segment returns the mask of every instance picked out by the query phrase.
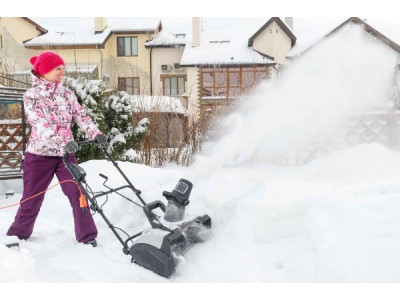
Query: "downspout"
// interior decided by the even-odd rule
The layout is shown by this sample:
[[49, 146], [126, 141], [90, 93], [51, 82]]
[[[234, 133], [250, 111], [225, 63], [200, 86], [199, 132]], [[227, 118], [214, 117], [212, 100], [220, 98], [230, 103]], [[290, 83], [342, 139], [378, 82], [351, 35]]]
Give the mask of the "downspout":
[[[153, 90], [152, 73], [152, 52], [153, 48], [151, 46], [150, 49], [150, 93], [151, 97], [153, 94]], [[148, 31], [147, 33], [148, 35], [148, 40], [151, 40], [155, 37], [153, 36], [152, 38], [151, 34], [152, 33]]]
[[101, 56], [100, 65], [100, 80], [103, 80], [103, 55], [102, 51], [99, 48], [97, 44], [96, 43], [96, 48], [99, 52]]
[[152, 52], [153, 48], [151, 46], [150, 51], [150, 95], [153, 96], [153, 91], [152, 76]]

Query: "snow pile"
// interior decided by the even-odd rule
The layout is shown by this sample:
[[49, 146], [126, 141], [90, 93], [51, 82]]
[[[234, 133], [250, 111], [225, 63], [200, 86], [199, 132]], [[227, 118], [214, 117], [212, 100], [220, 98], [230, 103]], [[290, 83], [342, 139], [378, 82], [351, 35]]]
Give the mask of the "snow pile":
[[213, 218], [214, 227], [212, 240], [191, 252], [187, 262], [179, 267], [186, 280], [218, 282], [224, 281], [311, 282], [389, 282], [400, 280], [400, 259], [398, 255], [400, 248], [400, 204], [398, 200], [400, 195], [400, 156], [377, 144], [356, 146], [301, 167], [249, 167], [221, 168], [196, 182], [192, 198], [192, 209], [208, 212]]
[[35, 262], [27, 250], [23, 249], [19, 252], [15, 251], [17, 250], [10, 249], [1, 243], [0, 244], [0, 282], [37, 282], [38, 279], [35, 268]]
[[[400, 280], [400, 202], [400, 154], [392, 152], [377, 143], [350, 148], [300, 167], [249, 167], [221, 168], [196, 181], [186, 213], [188, 218], [207, 213], [212, 217], [213, 232], [210, 240], [191, 249], [180, 263], [173, 277], [167, 280], [131, 263], [128, 256], [122, 254], [121, 246], [102, 219], [96, 213], [94, 217], [99, 231], [99, 247], [93, 248], [78, 244], [74, 238], [72, 215], [67, 199], [58, 187], [47, 192], [32, 238], [20, 245], [35, 259], [38, 280], [56, 282], [286, 282], [391, 282]], [[118, 163], [136, 187], [141, 189], [143, 198], [149, 202], [161, 198], [162, 191], [171, 190], [181, 177], [193, 180], [184, 168], [171, 167], [160, 169], [124, 162]], [[103, 209], [113, 224], [132, 234], [148, 226], [141, 209], [117, 195], [111, 195]], [[81, 164], [87, 173], [87, 181], [94, 191], [105, 190], [98, 172], [110, 177], [106, 185], [114, 187], [126, 184], [109, 161], [101, 160]], [[4, 233], [12, 221], [17, 208], [0, 211], [0, 227]], [[23, 277], [29, 264], [13, 261], [15, 273]], [[0, 198], [0, 202], [5, 205], [18, 201], [20, 194], [10, 199]], [[132, 193], [124, 191], [123, 195], [136, 199]], [[8, 249], [7, 259], [16, 254]], [[0, 277], [4, 281], [14, 281], [16, 277], [4, 279]], [[25, 269], [19, 269], [21, 263]]]

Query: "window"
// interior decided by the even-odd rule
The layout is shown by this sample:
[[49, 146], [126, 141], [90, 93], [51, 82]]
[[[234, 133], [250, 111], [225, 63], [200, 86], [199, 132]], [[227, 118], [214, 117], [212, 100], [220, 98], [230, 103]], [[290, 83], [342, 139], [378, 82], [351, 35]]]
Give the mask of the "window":
[[167, 96], [179, 96], [183, 94], [185, 90], [185, 77], [183, 76], [172, 76], [170, 77], [163, 77], [163, 94]]
[[137, 37], [117, 37], [117, 56], [138, 56], [138, 44]]
[[140, 93], [140, 82], [139, 77], [121, 77], [123, 78], [118, 78], [118, 82], [119, 90], [121, 91], [125, 91], [132, 95], [139, 95]]
[[245, 92], [261, 80], [269, 78], [269, 71], [268, 67], [243, 67], [237, 68], [234, 67], [230, 68], [201, 68], [202, 90], [202, 97], [213, 97], [217, 98], [226, 97], [232, 97], [234, 98]]

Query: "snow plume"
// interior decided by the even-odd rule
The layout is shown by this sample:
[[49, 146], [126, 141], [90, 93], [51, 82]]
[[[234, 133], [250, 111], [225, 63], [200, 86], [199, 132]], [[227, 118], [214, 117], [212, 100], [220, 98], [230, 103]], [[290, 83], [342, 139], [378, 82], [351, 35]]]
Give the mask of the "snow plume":
[[355, 112], [387, 107], [386, 97], [397, 56], [389, 49], [357, 26], [351, 25], [312, 48], [289, 68], [275, 84], [264, 84], [245, 100], [238, 110], [226, 119], [228, 132], [214, 147], [209, 157], [199, 157], [183, 177], [194, 183], [189, 214], [199, 214], [205, 212], [211, 216], [213, 224], [213, 234], [210, 241], [193, 249], [187, 262], [181, 263], [177, 270], [181, 280], [223, 282], [241, 281], [294, 282], [373, 282], [398, 281], [399, 222], [398, 185], [400, 157], [379, 144], [362, 144], [297, 167], [270, 165], [299, 144]]
[[200, 172], [210, 172], [210, 167], [231, 166], [277, 162], [307, 139], [323, 132], [335, 123], [339, 122], [352, 113], [375, 109], [387, 109], [387, 94], [390, 87], [397, 55], [394, 51], [369, 34], [358, 25], [349, 24], [331, 37], [317, 44], [285, 70], [276, 82], [262, 84], [252, 94], [243, 100], [238, 110], [226, 118], [226, 134], [216, 145], [210, 158], [205, 159], [199, 158], [199, 164], [203, 168], [194, 168]]

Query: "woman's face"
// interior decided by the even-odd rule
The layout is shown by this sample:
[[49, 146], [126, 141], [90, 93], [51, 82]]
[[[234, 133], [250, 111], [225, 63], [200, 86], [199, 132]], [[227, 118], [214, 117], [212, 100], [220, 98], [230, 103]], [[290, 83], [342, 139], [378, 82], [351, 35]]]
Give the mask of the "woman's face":
[[43, 75], [43, 78], [51, 82], [61, 82], [65, 73], [65, 67], [62, 65], [60, 65], [49, 72]]

